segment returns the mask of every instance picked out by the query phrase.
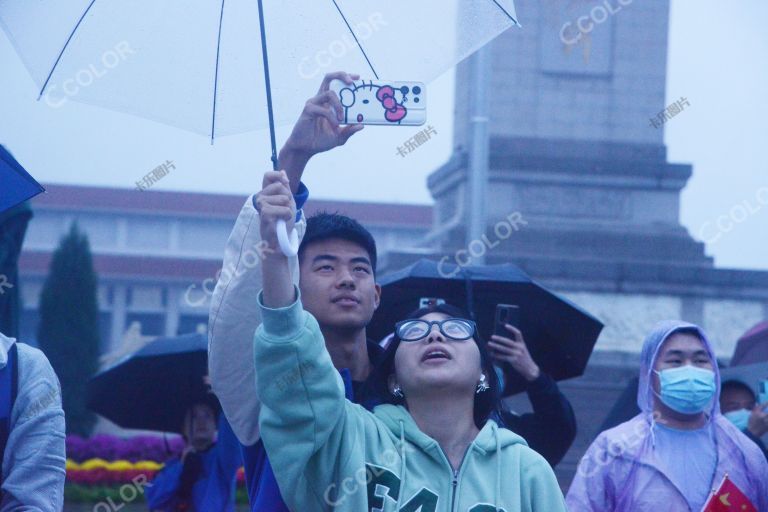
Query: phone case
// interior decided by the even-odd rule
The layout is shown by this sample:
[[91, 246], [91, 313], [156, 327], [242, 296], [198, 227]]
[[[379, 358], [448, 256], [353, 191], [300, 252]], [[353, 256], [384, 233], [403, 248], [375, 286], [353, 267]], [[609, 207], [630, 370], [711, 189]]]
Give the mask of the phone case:
[[340, 80], [333, 80], [330, 85], [330, 89], [336, 92], [344, 109], [344, 124], [396, 125], [411, 126], [423, 125], [426, 121], [426, 93], [424, 84], [420, 82], [401, 82], [378, 80], [357, 80], [349, 86]]
[[519, 307], [515, 305], [503, 304], [498, 304], [496, 308], [494, 327], [494, 334], [506, 337], [510, 337], [510, 333], [507, 330], [504, 324], [508, 323], [519, 329], [520, 317]]

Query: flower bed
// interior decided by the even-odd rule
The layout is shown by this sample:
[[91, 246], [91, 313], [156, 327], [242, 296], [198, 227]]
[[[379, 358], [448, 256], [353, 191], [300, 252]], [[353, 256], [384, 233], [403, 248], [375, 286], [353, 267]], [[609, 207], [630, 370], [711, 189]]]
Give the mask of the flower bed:
[[[121, 488], [127, 485], [138, 487], [136, 482], [151, 482], [167, 461], [179, 457], [183, 449], [183, 441], [179, 438], [162, 439], [162, 437], [140, 436], [132, 438], [120, 438], [113, 436], [99, 435], [88, 439], [72, 436], [67, 437], [67, 451], [65, 499], [73, 503], [93, 503], [106, 500], [121, 501]], [[237, 503], [247, 503], [243, 467], [237, 471]], [[143, 501], [143, 493], [138, 493], [137, 500]]]

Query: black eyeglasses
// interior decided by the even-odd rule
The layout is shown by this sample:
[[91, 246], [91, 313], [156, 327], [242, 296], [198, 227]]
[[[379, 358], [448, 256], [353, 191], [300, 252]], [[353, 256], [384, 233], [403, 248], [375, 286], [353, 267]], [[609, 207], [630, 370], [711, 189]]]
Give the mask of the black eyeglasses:
[[395, 327], [395, 333], [401, 341], [416, 341], [422, 339], [428, 335], [431, 330], [433, 325], [437, 325], [440, 331], [446, 338], [457, 341], [462, 341], [472, 338], [476, 331], [476, 325], [474, 321], [458, 318], [448, 318], [441, 321], [428, 321], [419, 319], [405, 320], [397, 323]]

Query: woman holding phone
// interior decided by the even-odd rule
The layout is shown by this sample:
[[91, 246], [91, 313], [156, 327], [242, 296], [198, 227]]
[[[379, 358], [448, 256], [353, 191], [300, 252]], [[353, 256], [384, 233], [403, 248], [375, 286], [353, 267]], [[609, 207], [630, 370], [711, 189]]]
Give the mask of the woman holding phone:
[[[261, 435], [286, 502], [292, 510], [304, 510], [462, 512], [526, 511], [557, 512], [565, 510], [563, 497], [550, 466], [518, 436], [489, 420], [496, 408], [498, 391], [492, 365], [479, 342], [475, 325], [445, 306], [420, 311], [396, 325], [396, 336], [384, 365], [379, 369], [392, 403], [382, 404], [369, 412], [345, 399], [342, 379], [332, 364], [316, 320], [303, 309], [298, 288], [292, 284], [287, 258], [280, 252], [275, 233], [275, 221], [283, 219], [290, 225], [296, 214], [288, 186], [276, 186], [269, 193], [274, 197], [261, 203], [261, 236], [271, 246], [262, 265], [264, 289], [257, 299], [264, 319], [255, 336], [255, 358], [258, 392], [263, 404], [260, 419]], [[370, 265], [362, 260], [350, 271], [341, 272], [333, 287], [345, 296], [338, 306], [355, 310], [356, 281], [370, 278]], [[334, 261], [318, 261], [316, 272], [332, 271]]]

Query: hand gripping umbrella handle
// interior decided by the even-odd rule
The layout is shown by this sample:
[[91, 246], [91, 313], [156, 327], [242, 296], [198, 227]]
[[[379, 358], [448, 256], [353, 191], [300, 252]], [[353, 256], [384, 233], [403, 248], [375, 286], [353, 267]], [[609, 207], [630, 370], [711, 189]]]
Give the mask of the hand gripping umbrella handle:
[[278, 240], [281, 250], [286, 257], [292, 257], [297, 255], [299, 247], [299, 243], [297, 230], [293, 228], [290, 234], [290, 239], [287, 230], [286, 222], [281, 219], [276, 222], [276, 231]]

